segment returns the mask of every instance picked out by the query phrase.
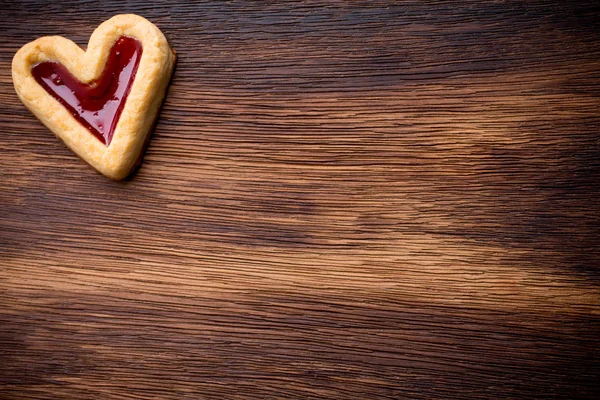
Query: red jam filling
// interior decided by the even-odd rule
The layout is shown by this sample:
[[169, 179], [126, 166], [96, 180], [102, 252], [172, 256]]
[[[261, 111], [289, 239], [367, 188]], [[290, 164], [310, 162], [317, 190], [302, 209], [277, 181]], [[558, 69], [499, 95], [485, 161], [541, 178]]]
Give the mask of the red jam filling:
[[46, 61], [36, 64], [32, 69], [32, 73], [37, 82], [51, 95], [57, 100], [84, 126], [104, 144], [108, 146], [111, 141], [118, 122], [135, 77], [142, 54], [142, 44], [134, 38], [123, 36], [117, 40], [111, 49], [106, 65], [99, 79], [88, 84], [83, 84], [76, 78], [61, 64], [55, 61]]

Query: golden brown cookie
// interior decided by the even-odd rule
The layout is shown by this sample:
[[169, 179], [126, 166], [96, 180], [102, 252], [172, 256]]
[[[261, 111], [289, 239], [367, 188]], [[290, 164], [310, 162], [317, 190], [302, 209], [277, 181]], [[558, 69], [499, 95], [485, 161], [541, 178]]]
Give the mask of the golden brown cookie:
[[92, 34], [86, 52], [67, 38], [56, 36], [40, 38], [23, 46], [13, 58], [12, 67], [13, 82], [19, 98], [30, 111], [74, 152], [98, 171], [112, 179], [123, 179], [133, 170], [139, 161], [158, 112], [174, 67], [175, 55], [161, 31], [154, 25], [140, 16], [129, 14], [116, 16], [101, 24]]

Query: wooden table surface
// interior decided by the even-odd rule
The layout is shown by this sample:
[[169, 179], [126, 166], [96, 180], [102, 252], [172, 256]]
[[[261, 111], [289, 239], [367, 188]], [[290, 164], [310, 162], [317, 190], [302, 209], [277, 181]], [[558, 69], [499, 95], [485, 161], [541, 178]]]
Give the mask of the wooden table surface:
[[[600, 10], [595, 1], [435, 1], [152, 2], [139, 0], [98, 3], [81, 0], [63, 4], [53, 1], [2, 2], [0, 25], [0, 399], [599, 399], [600, 347]], [[161, 28], [180, 58], [142, 168], [126, 182], [116, 183], [97, 174], [69, 151], [19, 103], [11, 82], [11, 59], [20, 46], [42, 35], [64, 35], [84, 47], [95, 26], [113, 15], [127, 12], [140, 13]]]

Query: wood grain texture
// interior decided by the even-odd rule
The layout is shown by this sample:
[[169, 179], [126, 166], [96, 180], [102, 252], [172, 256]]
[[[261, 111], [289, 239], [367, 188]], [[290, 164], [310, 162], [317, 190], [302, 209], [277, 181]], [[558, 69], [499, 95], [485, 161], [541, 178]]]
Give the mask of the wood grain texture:
[[[2, 2], [0, 30], [0, 399], [547, 399], [599, 398], [600, 366], [600, 10], [595, 1], [539, 1], [199, 2], [94, 2], [79, 0], [66, 3], [36, 1]], [[94, 28], [113, 14], [135, 12], [157, 23], [179, 55], [176, 71], [141, 170], [126, 182], [116, 183], [96, 174], [67, 150], [19, 102], [10, 82], [10, 62], [19, 47], [41, 35], [63, 35], [84, 46]]]

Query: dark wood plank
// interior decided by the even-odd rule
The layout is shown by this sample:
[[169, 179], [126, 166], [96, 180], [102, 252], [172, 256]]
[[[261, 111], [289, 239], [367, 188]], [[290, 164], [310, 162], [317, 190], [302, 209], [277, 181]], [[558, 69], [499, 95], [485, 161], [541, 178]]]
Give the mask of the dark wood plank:
[[[67, 3], [35, 1], [3, 2], [0, 27], [0, 399], [386, 399], [551, 399], [598, 398], [600, 343], [600, 251], [600, 11], [595, 1], [217, 2], [93, 2], [80, 0]], [[179, 54], [178, 66], [141, 170], [126, 182], [116, 183], [101, 177], [71, 154], [19, 103], [10, 78], [10, 60], [19, 47], [41, 35], [63, 35], [84, 46], [95, 26], [116, 13], [137, 12], [159, 25]]]

